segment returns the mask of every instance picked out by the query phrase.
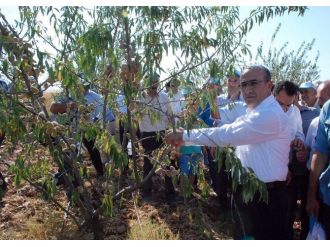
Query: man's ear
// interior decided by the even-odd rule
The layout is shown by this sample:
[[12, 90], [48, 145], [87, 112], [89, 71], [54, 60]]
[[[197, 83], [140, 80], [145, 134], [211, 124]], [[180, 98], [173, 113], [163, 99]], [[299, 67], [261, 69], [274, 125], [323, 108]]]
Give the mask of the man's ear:
[[271, 91], [272, 91], [272, 90], [274, 86], [273, 82], [274, 81], [270, 80], [266, 83], [270, 83], [268, 84]]

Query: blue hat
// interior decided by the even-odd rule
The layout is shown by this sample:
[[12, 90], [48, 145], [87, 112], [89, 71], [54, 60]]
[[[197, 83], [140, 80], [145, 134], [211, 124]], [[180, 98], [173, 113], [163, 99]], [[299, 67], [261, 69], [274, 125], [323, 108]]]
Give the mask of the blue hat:
[[299, 89], [308, 89], [312, 88], [312, 89], [316, 90], [316, 88], [314, 84], [313, 85], [312, 81], [310, 81], [302, 83], [299, 87]]
[[234, 76], [239, 78], [241, 76], [241, 72], [238, 70], [234, 69], [233, 73], [228, 73], [226, 74], [228, 78], [229, 77]]
[[189, 87], [185, 88], [184, 87], [181, 91], [182, 95], [185, 96], [189, 95], [192, 91], [193, 90]]
[[0, 90], [3, 89], [1, 90], [8, 91], [8, 86], [6, 82], [2, 80], [0, 80]]
[[241, 72], [235, 69], [234, 72], [234, 73], [236, 77], [240, 77], [241, 76]]
[[207, 82], [209, 84], [215, 84], [220, 85], [221, 83], [220, 79], [218, 78], [216, 78], [210, 77]]

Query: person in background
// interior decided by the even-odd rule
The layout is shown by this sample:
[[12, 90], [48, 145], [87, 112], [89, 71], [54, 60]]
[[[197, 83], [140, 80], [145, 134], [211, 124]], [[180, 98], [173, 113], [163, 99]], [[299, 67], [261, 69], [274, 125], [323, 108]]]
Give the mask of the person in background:
[[[214, 121], [211, 116], [217, 114], [217, 101], [218, 93], [221, 88], [221, 83], [220, 79], [210, 77], [207, 81], [204, 86], [204, 88], [208, 93], [208, 100], [203, 110], [200, 106], [198, 113], [199, 112], [198, 116], [204, 123], [210, 127], [214, 127]], [[210, 103], [214, 103], [214, 105], [216, 109], [210, 109], [212, 108]], [[213, 112], [210, 110], [214, 110]]]
[[310, 81], [306, 82], [305, 82], [300, 85], [299, 88], [301, 96], [302, 104], [309, 107], [313, 107], [319, 110], [319, 107], [317, 103], [316, 94], [317, 93], [316, 91], [317, 87]]
[[165, 85], [164, 91], [166, 94], [169, 93], [170, 89], [170, 81], [168, 81]]
[[260, 239], [287, 239], [286, 228], [285, 230], [288, 202], [288, 191], [286, 185], [286, 181], [288, 173], [289, 153], [289, 149], [291, 141], [292, 131], [288, 117], [275, 99], [271, 92], [273, 84], [271, 80], [271, 75], [269, 70], [263, 66], [259, 65], [253, 65], [244, 70], [240, 78], [240, 85], [244, 100], [247, 106], [246, 114], [238, 118], [232, 124], [225, 124], [220, 127], [201, 129], [194, 129], [187, 131], [179, 130], [167, 132], [166, 142], [177, 147], [182, 145], [186, 142], [209, 146], [225, 146], [230, 145], [236, 147], [236, 155], [240, 160], [243, 167], [248, 167], [252, 169], [259, 180], [263, 181], [266, 185], [268, 193], [268, 203], [260, 201], [258, 196], [254, 196], [253, 201], [246, 203], [243, 200], [243, 191], [240, 186], [233, 194], [234, 212], [233, 216], [234, 226], [234, 239], [241, 239], [249, 238]]
[[175, 118], [175, 122], [177, 123], [179, 118], [178, 118], [181, 112], [181, 101], [183, 96], [181, 92], [181, 90], [179, 90], [180, 82], [178, 79], [174, 78], [172, 78], [169, 82], [170, 89], [169, 90], [167, 94], [170, 101], [170, 105], [174, 116], [178, 116], [176, 117]]
[[[183, 146], [180, 148], [179, 155], [180, 180], [181, 191], [185, 197], [184, 189], [185, 185], [184, 183], [188, 181], [193, 189], [197, 183], [197, 179], [199, 172], [199, 166], [204, 160], [201, 146], [195, 145], [190, 146]], [[194, 114], [188, 112], [187, 106], [193, 108], [197, 115], [198, 108], [198, 104], [192, 102], [192, 100], [190, 97], [192, 90], [190, 87], [187, 87], [182, 90], [182, 95], [185, 97], [181, 101], [181, 110], [180, 114], [183, 121], [186, 114]], [[185, 124], [181, 124], [182, 127]]]
[[120, 143], [124, 152], [128, 154], [127, 146], [129, 141], [127, 137], [127, 136], [124, 135], [127, 133], [127, 126], [126, 129], [126, 133], [125, 130], [125, 121], [122, 120], [122, 118], [126, 118], [127, 114], [127, 107], [125, 103], [125, 97], [123, 93], [121, 91], [118, 95], [116, 100], [118, 109], [120, 115], [119, 120], [119, 133]]
[[[140, 103], [144, 109], [142, 117], [139, 121], [139, 126], [141, 138], [140, 140], [144, 151], [143, 178], [145, 179], [153, 167], [150, 159], [153, 151], [160, 148], [164, 144], [163, 139], [166, 128], [169, 127], [173, 116], [169, 99], [166, 93], [158, 90], [159, 86], [159, 75], [155, 74], [147, 78], [150, 82], [150, 87], [145, 90], [140, 99]], [[144, 201], [148, 201], [152, 200], [152, 191], [153, 187], [152, 176], [142, 184], [142, 198]], [[176, 196], [172, 180], [169, 176], [165, 176], [165, 180], [166, 198], [168, 202], [176, 199]], [[152, 114], [158, 114], [160, 119], [153, 119]]]
[[[290, 120], [290, 127], [292, 127], [295, 134], [293, 137], [290, 153], [289, 162], [289, 169], [290, 173], [288, 179], [289, 200], [288, 204], [287, 225], [287, 229], [288, 239], [293, 239], [294, 235], [293, 229], [293, 225], [296, 215], [297, 208], [298, 212], [302, 230], [300, 236], [305, 239], [307, 235], [308, 227], [308, 218], [304, 208], [306, 204], [307, 189], [308, 183], [308, 172], [305, 163], [296, 158], [296, 151], [304, 149], [305, 136], [303, 132], [301, 115], [298, 107], [293, 104], [298, 95], [299, 87], [295, 83], [288, 81], [281, 81], [276, 83], [273, 90], [274, 95], [276, 99], [288, 116]], [[303, 207], [299, 207], [296, 200], [300, 200]]]
[[89, 82], [83, 82], [83, 93], [86, 105], [93, 105], [94, 109], [90, 116], [91, 118], [91, 122], [95, 122], [97, 121], [102, 122], [104, 117], [107, 125], [107, 129], [110, 134], [114, 134], [115, 132], [115, 117], [112, 110], [108, 107], [107, 108], [105, 117], [103, 114], [104, 101], [102, 96], [94, 91], [90, 89], [91, 85]]
[[309, 215], [311, 215], [320, 222], [323, 226], [328, 240], [330, 239], [330, 191], [329, 187], [330, 181], [330, 168], [329, 164], [330, 152], [330, 134], [329, 130], [330, 122], [330, 99], [322, 107], [319, 119], [319, 123], [316, 138], [315, 137], [314, 153], [312, 157], [311, 167], [309, 181], [307, 201], [306, 210]]
[[[221, 89], [221, 82], [219, 78], [214, 78], [210, 77], [205, 84], [204, 87], [208, 94], [208, 100], [203, 110], [200, 106], [198, 113], [198, 118], [202, 120], [208, 127], [214, 127], [214, 119], [218, 118], [217, 113], [218, 107], [217, 109], [218, 99], [218, 93]], [[209, 170], [210, 178], [210, 183], [214, 191], [218, 190], [217, 189], [216, 181], [217, 179], [217, 162], [215, 161], [210, 147], [203, 147], [204, 159], [204, 163], [208, 166]], [[210, 104], [212, 103], [214, 107]]]
[[[90, 89], [90, 83], [86, 82], [83, 82], [83, 92], [84, 98], [86, 105], [93, 105], [94, 108], [90, 115], [90, 122], [93, 123], [97, 121], [102, 119], [103, 103], [102, 97], [98, 94]], [[84, 134], [82, 142], [87, 149], [91, 159], [92, 163], [96, 170], [98, 178], [104, 175], [105, 169], [104, 165], [102, 161], [100, 152], [95, 146], [95, 138], [87, 139]], [[63, 96], [61, 97], [57, 97], [52, 103], [50, 107], [50, 112], [55, 115], [60, 114], [66, 113], [68, 108], [73, 112], [78, 112], [77, 103], [69, 97]], [[110, 108], [107, 112], [106, 117], [107, 122], [113, 123], [115, 119], [113, 114]], [[75, 120], [75, 118], [72, 119]]]
[[[213, 169], [212, 172], [216, 171], [215, 180], [212, 184], [218, 197], [220, 204], [222, 208], [226, 208], [229, 204], [229, 200], [228, 195], [231, 191], [230, 187], [230, 177], [228, 173], [225, 168], [226, 154], [223, 152], [221, 156], [223, 158], [219, 161], [215, 161], [215, 150], [216, 149], [212, 148], [209, 154], [209, 158], [211, 155], [212, 161], [210, 163], [215, 164], [216, 169]], [[227, 74], [226, 87], [227, 85], [227, 93], [221, 95], [217, 97], [218, 99], [218, 106], [219, 110], [229, 104], [236, 102], [242, 102], [244, 101], [239, 85], [240, 74], [241, 76], [240, 70], [234, 69], [234, 71]], [[219, 116], [214, 115], [214, 126], [218, 125], [217, 121], [220, 121]], [[218, 169], [219, 164], [220, 166], [220, 170]], [[217, 163], [221, 162], [220, 164]]]
[[[103, 121], [103, 108], [104, 102], [102, 96], [90, 89], [91, 84], [85, 81], [83, 84], [83, 93], [85, 102], [87, 106], [92, 105], [94, 109], [90, 115], [90, 123], [94, 123], [98, 121], [99, 123]], [[101, 154], [99, 150], [95, 146], [95, 138], [91, 138], [89, 139], [84, 136], [83, 141], [84, 146], [86, 147], [90, 155], [91, 160], [97, 171], [98, 176], [103, 176], [105, 168], [103, 163]], [[107, 130], [110, 134], [115, 134], [115, 117], [111, 109], [107, 108], [106, 114], [104, 117], [106, 118]], [[104, 161], [108, 158], [104, 157]]]
[[[307, 159], [307, 167], [310, 171], [311, 165], [311, 160], [313, 153], [313, 147], [315, 143], [315, 139], [318, 127], [319, 121], [319, 113], [318, 115], [314, 117], [311, 121], [310, 125], [306, 134], [305, 144], [306, 148], [306, 154], [302, 154], [302, 158], [303, 157]], [[317, 101], [320, 108], [321, 109], [326, 101], [330, 98], [330, 80], [327, 80], [320, 84], [318, 88], [317, 89]]]
[[230, 103], [238, 101], [243, 101], [243, 97], [240, 90], [239, 83], [239, 79], [241, 74], [240, 71], [239, 71], [235, 69], [232, 73], [228, 73], [227, 76], [226, 84], [227, 88], [227, 92], [218, 96], [218, 107], [220, 108]]

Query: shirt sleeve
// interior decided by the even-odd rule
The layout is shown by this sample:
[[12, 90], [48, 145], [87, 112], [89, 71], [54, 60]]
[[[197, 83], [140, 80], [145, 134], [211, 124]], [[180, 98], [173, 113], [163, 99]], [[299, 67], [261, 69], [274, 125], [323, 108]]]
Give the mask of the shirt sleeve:
[[280, 118], [276, 113], [272, 111], [266, 112], [250, 112], [250, 113], [240, 117], [234, 122], [231, 124], [226, 124], [220, 127], [215, 128], [190, 130], [189, 133], [186, 130], [183, 135], [183, 139], [185, 142], [208, 146], [229, 146], [227, 145], [238, 146], [242, 145], [253, 144], [263, 142], [270, 140], [277, 136], [280, 132], [282, 128], [282, 124]]
[[297, 126], [297, 131], [295, 137], [299, 139], [303, 142], [305, 141], [305, 136], [303, 132], [302, 124], [302, 120], [301, 115], [299, 111], [298, 107], [294, 106], [295, 117]]
[[225, 124], [229, 124], [234, 122], [238, 117], [243, 116], [246, 112], [246, 106], [241, 102], [235, 102], [219, 108], [220, 120], [217, 121], [217, 126], [221, 126]]
[[312, 128], [311, 126], [313, 125], [310, 125], [307, 132], [305, 140], [305, 146], [311, 148], [312, 140]]
[[324, 105], [321, 111], [320, 116], [317, 134], [315, 140], [315, 146], [314, 144], [315, 151], [318, 151], [328, 156], [329, 156], [329, 151], [328, 138], [326, 128], [328, 128], [325, 123], [327, 115], [330, 115], [326, 113], [330, 112], [329, 111], [329, 102], [325, 105]]

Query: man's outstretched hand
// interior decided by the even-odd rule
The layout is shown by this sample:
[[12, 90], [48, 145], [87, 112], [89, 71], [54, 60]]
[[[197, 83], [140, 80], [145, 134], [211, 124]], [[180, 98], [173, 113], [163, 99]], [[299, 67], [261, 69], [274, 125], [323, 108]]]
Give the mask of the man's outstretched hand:
[[166, 143], [171, 145], [175, 147], [179, 147], [183, 145], [184, 145], [183, 136], [183, 134], [184, 130], [180, 128], [181, 129], [176, 129], [175, 132], [173, 130], [169, 130], [166, 132], [165, 139]]

